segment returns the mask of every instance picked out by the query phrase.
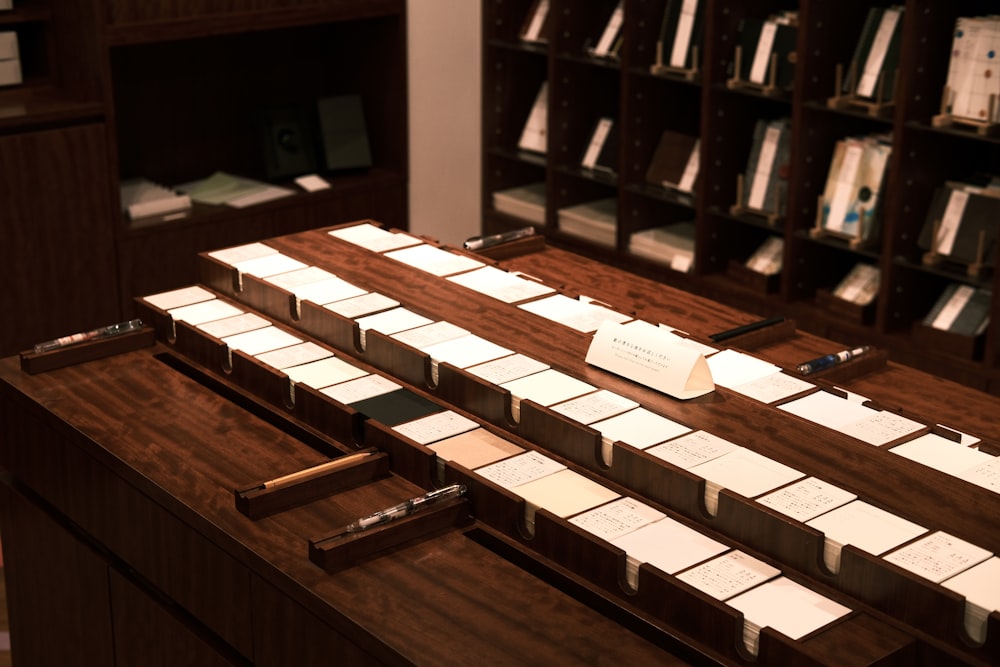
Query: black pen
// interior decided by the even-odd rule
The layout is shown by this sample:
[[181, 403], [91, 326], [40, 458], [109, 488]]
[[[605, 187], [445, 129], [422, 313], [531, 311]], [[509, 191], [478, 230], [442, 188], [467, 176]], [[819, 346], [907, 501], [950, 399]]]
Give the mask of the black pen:
[[395, 519], [407, 516], [428, 505], [450, 498], [459, 496], [465, 493], [466, 487], [462, 484], [452, 484], [452, 485], [438, 489], [410, 499], [399, 504], [379, 511], [365, 517], [360, 518], [347, 526], [346, 532], [359, 532], [378, 525], [389, 522]]
[[534, 227], [528, 225], [527, 227], [491, 235], [470, 238], [464, 242], [464, 248], [468, 250], [478, 250], [500, 244], [531, 236], [535, 233]]
[[720, 332], [709, 335], [710, 339], [716, 342], [720, 342], [728, 339], [734, 337], [783, 322], [785, 318], [780, 316], [776, 316], [753, 322]]
[[142, 319], [134, 319], [129, 321], [117, 323], [88, 331], [72, 334], [55, 339], [35, 344], [34, 353], [41, 353], [70, 346], [87, 341], [107, 338], [138, 330], [142, 327]]
[[848, 361], [866, 353], [872, 348], [868, 344], [858, 347], [823, 356], [803, 363], [797, 366], [797, 370], [804, 375], [813, 373]]

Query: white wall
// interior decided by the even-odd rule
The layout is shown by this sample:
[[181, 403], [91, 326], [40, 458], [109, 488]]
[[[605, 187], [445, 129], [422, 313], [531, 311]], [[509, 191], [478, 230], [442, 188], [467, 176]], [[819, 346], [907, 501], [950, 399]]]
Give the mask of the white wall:
[[480, 173], [481, 3], [477, 0], [408, 0], [409, 119], [410, 231], [453, 245], [459, 245], [467, 238], [478, 234], [480, 226]]

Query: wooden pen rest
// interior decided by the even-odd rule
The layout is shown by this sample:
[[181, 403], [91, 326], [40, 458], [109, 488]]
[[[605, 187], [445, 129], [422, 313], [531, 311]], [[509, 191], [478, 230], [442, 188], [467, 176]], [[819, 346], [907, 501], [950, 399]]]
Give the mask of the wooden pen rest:
[[795, 367], [787, 369], [788, 373], [796, 377], [805, 378], [810, 381], [817, 380], [823, 380], [833, 383], [847, 383], [862, 376], [884, 369], [888, 362], [888, 349], [874, 349], [866, 353], [842, 363], [805, 375], [800, 374]]
[[28, 350], [20, 352], [19, 357], [21, 370], [30, 374], [36, 374], [140, 349], [154, 345], [156, 337], [154, 327], [144, 325], [140, 329], [100, 339], [96, 339], [73, 344], [68, 346], [38, 353]]
[[747, 351], [781, 342], [789, 339], [796, 335], [798, 325], [794, 319], [786, 319], [780, 322], [758, 329], [732, 336], [719, 343], [724, 346], [736, 348]]
[[524, 255], [542, 250], [546, 247], [546, 238], [542, 233], [498, 244], [474, 251], [468, 251], [472, 254], [498, 261]]
[[451, 529], [467, 526], [473, 522], [468, 499], [457, 497], [437, 502], [408, 516], [358, 532], [346, 532], [346, 527], [330, 535], [308, 540], [308, 559], [330, 574], [371, 559], [378, 554], [412, 542], [429, 538]]
[[252, 519], [257, 519], [300, 506], [331, 495], [348, 488], [370, 482], [375, 479], [389, 475], [389, 457], [383, 452], [371, 450], [369, 454], [361, 459], [299, 481], [293, 481], [273, 487], [267, 487], [265, 479], [255, 482], [242, 489], [234, 490], [236, 510]]

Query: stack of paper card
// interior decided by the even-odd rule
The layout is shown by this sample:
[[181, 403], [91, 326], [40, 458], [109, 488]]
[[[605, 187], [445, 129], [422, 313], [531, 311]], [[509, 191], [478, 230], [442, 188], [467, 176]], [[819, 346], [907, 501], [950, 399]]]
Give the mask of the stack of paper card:
[[120, 186], [122, 209], [133, 221], [148, 219], [163, 221], [184, 217], [191, 211], [191, 198], [187, 195], [181, 194], [161, 185], [144, 178], [137, 178], [123, 181]]
[[[482, 477], [507, 490], [518, 493], [518, 489], [558, 473], [568, 470], [563, 464], [537, 451], [529, 451], [476, 469], [475, 472]], [[529, 532], [533, 532], [535, 507], [529, 507], [529, 503], [525, 502], [525, 517], [526, 527]], [[547, 497], [545, 488], [535, 489], [539, 496], [534, 499], [544, 501]], [[564, 492], [560, 484], [555, 484], [556, 493]], [[588, 488], [586, 495], [590, 497], [595, 488]], [[590, 508], [580, 508], [579, 512]]]
[[527, 278], [520, 274], [503, 270], [493, 266], [484, 266], [482, 268], [448, 277], [447, 280], [462, 285], [479, 293], [492, 297], [505, 303], [514, 303], [554, 293], [555, 289], [535, 280]]
[[781, 272], [783, 262], [784, 240], [779, 236], [769, 236], [754, 252], [745, 262], [746, 268], [763, 275], [775, 275]]
[[806, 522], [822, 514], [856, 499], [856, 494], [814, 477], [808, 477], [776, 490], [757, 499], [758, 503], [801, 522]]
[[179, 288], [146, 296], [141, 299], [163, 311], [167, 311], [200, 302], [215, 299], [216, 295], [198, 284], [185, 287]]
[[483, 263], [471, 257], [452, 252], [443, 248], [428, 244], [423, 244], [386, 252], [384, 256], [436, 276], [447, 276], [482, 267]]
[[245, 312], [240, 308], [230, 303], [217, 298], [213, 295], [211, 299], [200, 301], [168, 310], [174, 323], [185, 322], [194, 326], [239, 315]]
[[552, 406], [552, 410], [582, 424], [589, 424], [606, 419], [638, 407], [638, 402], [607, 390], [600, 390]]
[[391, 428], [397, 432], [417, 443], [425, 446], [480, 427], [475, 421], [448, 409], [409, 421], [398, 424]]
[[264, 279], [284, 273], [301, 269], [308, 268], [306, 264], [292, 257], [276, 252], [237, 262], [233, 266], [239, 271], [239, 278], [241, 281], [244, 274]]
[[833, 296], [847, 302], [862, 306], [867, 306], [873, 302], [878, 293], [880, 282], [880, 272], [879, 267], [859, 261], [838, 284], [833, 291]]
[[927, 430], [927, 425], [907, 418], [891, 411], [877, 411], [876, 413], [856, 422], [844, 425], [839, 429], [842, 433], [872, 445], [882, 446], [912, 435], [918, 432]]
[[776, 372], [728, 388], [733, 391], [766, 404], [774, 403], [813, 389], [815, 385], [802, 379], [783, 372]]
[[648, 453], [667, 462], [676, 467], [687, 470], [723, 455], [737, 448], [736, 444], [703, 430], [697, 430], [682, 436], [674, 438], [648, 449]]
[[859, 423], [876, 415], [879, 411], [866, 406], [860, 401], [838, 395], [828, 391], [821, 390], [777, 406], [782, 410], [831, 429], [841, 430], [849, 425]]
[[1000, 610], [1000, 558], [995, 556], [943, 581], [942, 586], [966, 597], [964, 624], [966, 631], [973, 641], [980, 644], [987, 639], [987, 620], [991, 613]]
[[239, 350], [251, 356], [265, 352], [276, 350], [303, 342], [302, 339], [276, 326], [270, 325], [258, 329], [229, 336], [222, 339], [227, 345], [231, 356], [232, 351]]
[[370, 223], [361, 224], [335, 229], [327, 233], [331, 236], [375, 252], [382, 252], [422, 244], [421, 240], [406, 233], [390, 231]]
[[743, 199], [739, 204], [753, 211], [770, 215], [784, 215], [786, 211], [788, 179], [788, 168], [791, 139], [791, 120], [786, 117], [770, 120], [760, 119], [756, 122], [744, 178]]
[[321, 393], [345, 405], [350, 405], [400, 389], [401, 385], [380, 375], [374, 374], [366, 374], [356, 378], [336, 383], [322, 388]]
[[529, 400], [542, 406], [546, 407], [598, 390], [594, 386], [554, 369], [549, 368], [534, 374], [526, 376], [501, 384], [501, 388], [509, 391], [511, 396], [511, 413], [515, 421], [519, 421], [520, 415], [520, 404], [522, 400]]
[[612, 321], [618, 323], [625, 323], [633, 318], [582, 298], [574, 299], [560, 293], [536, 300], [521, 304], [519, 308], [584, 333], [591, 333], [596, 331], [604, 321]]
[[987, 559], [994, 554], [985, 549], [946, 533], [937, 530], [884, 556], [885, 560], [935, 583], [939, 583]]
[[367, 331], [372, 330], [389, 336], [399, 332], [430, 324], [432, 320], [404, 307], [398, 307], [391, 310], [361, 317], [356, 320], [360, 330], [360, 341], [363, 348], [367, 345]]
[[692, 528], [669, 517], [665, 517], [611, 540], [611, 543], [626, 552], [626, 581], [634, 590], [638, 583], [638, 567], [645, 562], [667, 574], [672, 574], [727, 551], [729, 547]]
[[668, 266], [672, 269], [684, 273], [689, 272], [694, 263], [695, 227], [693, 222], [679, 222], [673, 224], [656, 227], [632, 233], [629, 238], [629, 252], [640, 257]]
[[958, 475], [977, 466], [995, 459], [996, 458], [977, 449], [933, 433], [928, 433], [891, 448], [889, 451], [945, 473], [953, 475]]
[[271, 254], [279, 253], [276, 249], [258, 241], [246, 244], [210, 251], [207, 255], [221, 262], [230, 266], [234, 266], [238, 263]]
[[510, 441], [495, 434], [484, 428], [477, 428], [429, 444], [428, 447], [436, 453], [439, 478], [443, 478], [446, 461], [453, 461], [464, 468], [472, 470], [521, 453], [524, 449]]
[[545, 224], [546, 188], [545, 181], [496, 191], [492, 195], [494, 207], [497, 211], [521, 218], [527, 221], [540, 225]]
[[496, 360], [512, 355], [513, 351], [485, 339], [475, 334], [470, 334], [446, 340], [421, 348], [431, 359], [432, 382], [437, 383], [439, 375], [439, 363], [447, 363], [459, 369], [463, 369], [490, 361]]
[[743, 640], [748, 651], [754, 656], [758, 653], [760, 629], [769, 627], [794, 640], [820, 629], [851, 613], [851, 609], [796, 582], [782, 576], [762, 584], [728, 600], [727, 604], [740, 611], [744, 617]]
[[311, 341], [308, 341], [271, 351], [260, 353], [254, 356], [258, 361], [278, 370], [307, 364], [334, 356], [331, 351]]
[[495, 385], [500, 385], [530, 375], [540, 372], [549, 368], [547, 364], [522, 354], [517, 353], [490, 361], [474, 365], [466, 368], [467, 372]]
[[936, 329], [953, 333], [962, 336], [973, 337], [981, 335], [990, 323], [990, 306], [992, 299], [992, 291], [988, 288], [954, 283], [950, 283], [941, 294], [930, 311], [923, 320], [923, 325]]
[[623, 497], [574, 516], [568, 521], [579, 527], [606, 541], [611, 542], [648, 524], [658, 521], [666, 516], [664, 513], [634, 498], [628, 497]]
[[926, 528], [861, 500], [855, 500], [807, 521], [808, 525], [825, 534], [824, 561], [829, 571], [839, 573], [841, 551], [844, 546], [849, 544], [872, 555], [879, 556], [927, 532]]
[[415, 349], [423, 351], [432, 346], [452, 340], [469, 334], [468, 330], [446, 321], [439, 321], [411, 328], [391, 334], [390, 337]]
[[620, 442], [639, 449], [646, 449], [664, 441], [689, 432], [691, 428], [642, 407], [637, 407], [626, 412], [591, 424], [602, 436], [602, 456], [606, 465], [611, 465], [613, 457], [613, 446], [615, 442]]
[[525, 500], [525, 523], [530, 533], [534, 531], [536, 510], [543, 509], [562, 518], [585, 511], [620, 497], [618, 493], [570, 469], [564, 469], [509, 489]]
[[957, 477], [971, 483], [990, 490], [996, 493], [1000, 493], [1000, 458], [996, 457], [990, 457], [990, 458], [968, 469], [962, 471], [956, 474]]
[[197, 328], [210, 335], [221, 340], [227, 337], [265, 327], [270, 325], [269, 321], [252, 312], [245, 312], [237, 315], [205, 322], [197, 325]]
[[733, 550], [677, 574], [678, 579], [718, 600], [723, 601], [761, 584], [779, 575], [780, 570], [741, 551]]
[[371, 292], [356, 296], [342, 299], [322, 304], [325, 309], [349, 319], [353, 319], [389, 310], [400, 306], [399, 302], [392, 298], [375, 292]]
[[716, 515], [718, 507], [718, 497], [720, 489], [726, 489], [748, 498], [753, 498], [803, 477], [801, 472], [768, 457], [743, 447], [736, 447], [725, 454], [690, 468], [689, 471], [705, 479], [705, 507], [710, 515]]
[[565, 233], [603, 246], [614, 247], [616, 240], [617, 218], [617, 200], [613, 198], [606, 198], [558, 209], [558, 225], [560, 230]]
[[290, 381], [290, 395], [293, 402], [295, 397], [295, 387], [299, 384], [321, 390], [334, 385], [367, 376], [367, 372], [339, 358], [331, 355], [320, 359], [283, 369]]

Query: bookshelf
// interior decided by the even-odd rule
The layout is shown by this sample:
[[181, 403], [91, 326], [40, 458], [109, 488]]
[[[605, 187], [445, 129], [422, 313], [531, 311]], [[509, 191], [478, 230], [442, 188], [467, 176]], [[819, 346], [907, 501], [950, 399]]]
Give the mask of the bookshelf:
[[[956, 18], [990, 14], [992, 3], [913, 0], [902, 3], [826, 3], [814, 0], [746, 4], [732, 0], [703, 0], [692, 40], [698, 44], [697, 59], [681, 68], [651, 68], [667, 60], [658, 45], [667, 0], [624, 0], [623, 42], [615, 58], [595, 58], [588, 53], [617, 3], [551, 0], [544, 42], [526, 42], [520, 32], [535, 2], [483, 2], [483, 227], [486, 234], [523, 226], [525, 222], [493, 208], [493, 192], [535, 182], [546, 183], [545, 223], [538, 228], [552, 242], [642, 275], [766, 316], [793, 316], [801, 328], [847, 344], [871, 344], [890, 350], [890, 358], [993, 393], [1000, 393], [1000, 337], [992, 326], [974, 340], [921, 324], [939, 296], [952, 282], [996, 291], [996, 248], [987, 247], [983, 271], [926, 262], [918, 242], [937, 186], [978, 173], [997, 174], [1000, 140], [974, 127], [938, 122]], [[866, 240], [817, 232], [818, 213], [836, 144], [847, 136], [887, 135], [892, 149], [882, 183], [874, 230]], [[895, 83], [879, 83], [892, 91], [891, 102], [865, 105], [845, 100], [842, 87], [870, 6], [888, 8], [903, 5]], [[761, 215], [738, 205], [757, 120], [789, 119], [791, 130], [784, 209], [776, 215]], [[798, 12], [789, 86], [733, 83], [736, 54], [743, 58], [740, 23], [787, 11]], [[669, 130], [700, 138], [698, 185], [690, 194], [648, 183], [645, 176], [662, 132]], [[694, 222], [694, 262], [684, 272], [629, 252], [629, 239], [634, 232], [679, 222]], [[558, 224], [559, 208], [610, 196], [617, 201], [617, 229], [613, 248], [563, 233]], [[615, 117], [619, 168], [614, 175], [578, 167], [596, 118]], [[541, 81], [548, 81], [548, 147], [544, 154], [518, 151], [516, 141]], [[830, 296], [838, 284], [860, 262], [878, 267], [881, 280], [875, 302], [863, 309]], [[782, 271], [772, 280], [749, 279], [743, 263], [769, 237], [782, 240]], [[1000, 313], [1000, 301], [994, 297], [989, 311], [994, 321]]]
[[[5, 244], [0, 254], [11, 310], [24, 313], [26, 326], [0, 333], [0, 351], [14, 353], [38, 341], [130, 317], [132, 296], [196, 282], [194, 256], [200, 251], [333, 223], [377, 216], [404, 230], [408, 226], [406, 13], [404, 0], [378, 0], [361, 4], [341, 0], [239, 1], [220, 4], [194, 0], [166, 3], [89, 1], [15, 0], [13, 10], [0, 12], [0, 31], [14, 30], [19, 38], [24, 83], [0, 88], [0, 197], [13, 205], [0, 223], [4, 238], [24, 239], [23, 245]], [[266, 160], [266, 119], [289, 109], [312, 114], [318, 99], [342, 95], [360, 95], [372, 158], [369, 168], [328, 171], [319, 160], [314, 171], [331, 183], [328, 189], [309, 193], [295, 185], [292, 175], [269, 175]], [[294, 195], [244, 208], [195, 204], [187, 217], [156, 224], [135, 224], [121, 212], [119, 183], [140, 177], [171, 187], [207, 177], [218, 170], [293, 189]]]

